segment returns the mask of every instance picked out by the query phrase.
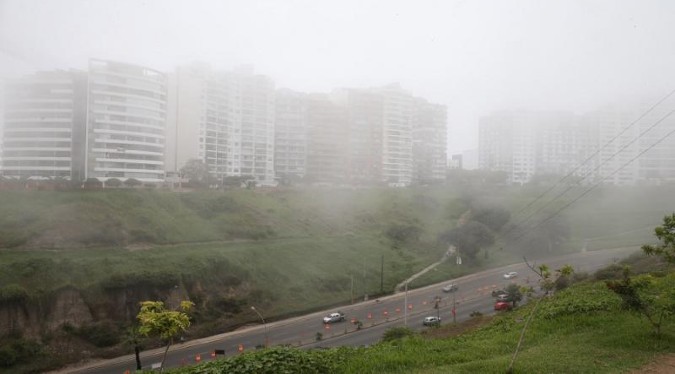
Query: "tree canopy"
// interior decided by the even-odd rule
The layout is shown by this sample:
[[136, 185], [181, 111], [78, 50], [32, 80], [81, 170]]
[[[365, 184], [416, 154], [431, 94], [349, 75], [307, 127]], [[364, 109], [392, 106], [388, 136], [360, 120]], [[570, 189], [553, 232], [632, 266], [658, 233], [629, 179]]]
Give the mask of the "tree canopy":
[[655, 228], [655, 235], [661, 242], [661, 244], [655, 245], [645, 245], [641, 247], [646, 254], [660, 256], [670, 263], [675, 263], [675, 212], [672, 215], [664, 217], [662, 225]]
[[187, 301], [182, 301], [178, 310], [168, 310], [162, 301], [144, 301], [140, 303], [140, 311], [137, 316], [139, 324], [138, 332], [145, 336], [156, 336], [163, 340], [167, 344], [162, 361], [162, 371], [164, 366], [163, 364], [169, 349], [174, 339], [178, 337], [186, 331], [190, 325], [190, 318], [187, 313], [192, 309], [194, 303]]
[[186, 163], [180, 170], [181, 174], [188, 179], [192, 183], [206, 185], [210, 184], [213, 180], [213, 178], [209, 172], [209, 168], [207, 164], [202, 160], [196, 159], [189, 159]]
[[444, 243], [454, 245], [461, 254], [474, 260], [481, 247], [488, 246], [494, 243], [495, 238], [490, 229], [485, 225], [479, 222], [470, 221], [459, 227], [446, 231], [439, 236], [439, 240]]

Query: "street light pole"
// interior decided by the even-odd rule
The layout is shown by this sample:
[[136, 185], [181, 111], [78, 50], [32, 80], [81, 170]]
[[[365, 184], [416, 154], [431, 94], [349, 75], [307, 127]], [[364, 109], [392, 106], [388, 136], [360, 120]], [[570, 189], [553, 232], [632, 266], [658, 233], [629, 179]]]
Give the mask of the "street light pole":
[[267, 328], [266, 323], [263, 317], [259, 311], [253, 306], [251, 306], [251, 310], [252, 310], [258, 315], [262, 322], [264, 327], [265, 341], [265, 346], [267, 349], [269, 342]]
[[408, 281], [406, 281], [405, 283], [405, 287], [404, 306], [404, 326], [408, 327], [407, 326], [407, 318], [408, 310], [407, 305], [408, 287]]

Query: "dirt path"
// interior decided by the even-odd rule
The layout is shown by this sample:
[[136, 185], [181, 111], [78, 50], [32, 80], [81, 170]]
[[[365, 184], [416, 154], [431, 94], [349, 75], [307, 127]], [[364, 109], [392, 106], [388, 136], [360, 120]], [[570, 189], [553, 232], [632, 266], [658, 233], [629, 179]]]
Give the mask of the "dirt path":
[[665, 354], [657, 357], [650, 363], [638, 369], [631, 371], [630, 374], [666, 374], [675, 373], [675, 354]]

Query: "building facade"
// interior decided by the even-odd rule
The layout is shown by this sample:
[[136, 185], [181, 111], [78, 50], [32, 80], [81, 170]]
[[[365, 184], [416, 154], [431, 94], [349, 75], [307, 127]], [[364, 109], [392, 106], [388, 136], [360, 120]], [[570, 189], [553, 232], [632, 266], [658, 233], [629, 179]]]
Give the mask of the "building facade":
[[511, 183], [521, 184], [530, 182], [535, 175], [569, 176], [568, 182], [590, 185], [596, 184], [622, 185], [671, 183], [675, 181], [675, 136], [669, 136], [675, 129], [675, 119], [666, 116], [663, 110], [657, 110], [643, 117], [647, 107], [625, 106], [620, 108], [606, 107], [580, 115], [563, 112], [499, 112], [481, 119], [479, 133], [479, 164], [482, 169], [506, 171]]
[[8, 82], [5, 86], [3, 141], [2, 176], [13, 178], [26, 178], [80, 180], [84, 178], [84, 152], [86, 105], [86, 73], [74, 71], [51, 71], [38, 73]]
[[206, 64], [195, 64], [189, 66], [179, 67], [170, 79], [171, 85], [170, 92], [174, 93], [171, 103], [171, 112], [168, 136], [171, 146], [167, 163], [171, 172], [178, 172], [190, 160], [200, 160], [207, 164], [210, 174], [219, 181], [228, 176], [249, 176], [261, 184], [274, 184], [274, 148], [275, 94], [273, 81], [266, 76], [254, 74], [252, 68], [244, 67], [230, 71], [214, 71]]
[[96, 178], [102, 181], [112, 178], [123, 180], [133, 178], [142, 182], [157, 183], [163, 181], [165, 172], [164, 164], [167, 102], [167, 82], [166, 75], [155, 70], [136, 65], [100, 60], [90, 60], [89, 66], [87, 130], [86, 139], [86, 178]]
[[307, 147], [308, 137], [307, 114], [307, 99], [306, 94], [284, 89], [276, 92], [274, 132], [275, 136], [274, 151], [274, 165], [276, 179], [296, 179], [303, 178], [307, 171]]

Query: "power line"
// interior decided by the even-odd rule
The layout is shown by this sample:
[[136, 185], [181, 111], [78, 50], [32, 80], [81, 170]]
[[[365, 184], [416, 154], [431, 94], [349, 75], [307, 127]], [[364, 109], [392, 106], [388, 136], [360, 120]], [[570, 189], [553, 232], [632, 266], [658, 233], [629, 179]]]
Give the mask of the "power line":
[[[675, 129], [674, 129], [653, 144], [644, 150], [639, 153], [634, 157], [620, 167], [615, 170], [609, 175], [597, 182], [576, 198], [571, 201], [559, 209], [551, 215], [545, 219], [535, 226], [527, 230], [532, 230], [536, 229], [542, 225], [550, 220], [557, 215], [562, 211], [576, 202], [582, 198], [589, 193], [598, 186], [606, 179], [614, 175], [624, 168], [629, 165], [640, 157], [645, 153], [650, 150], [675, 133]], [[516, 242], [526, 234], [526, 232], [524, 232], [515, 238], [513, 242]], [[662, 118], [659, 122], [663, 120], [675, 112], [673, 109], [666, 117]]]
[[[596, 172], [605, 164], [645, 135], [657, 126], [675, 112], [675, 110], [672, 110], [653, 124], [648, 128], [640, 133], [638, 136], [622, 147], [608, 158], [604, 160], [593, 169], [589, 171], [582, 176], [582, 180], [586, 179], [590, 175]], [[522, 225], [535, 215], [540, 212], [565, 194], [574, 187], [573, 185], [567, 187], [567, 188], [541, 207], [530, 214], [519, 222], [515, 224], [502, 235], [505, 235], [517, 229], [518, 225]], [[614, 172], [612, 174], [601, 179], [601, 182], [608, 177], [614, 175]], [[653, 106], [650, 110], [645, 113], [647, 113], [655, 107]], [[673, 90], [670, 94], [675, 93]], [[645, 114], [639, 118], [643, 118]], [[615, 137], [612, 141], [617, 138]]]
[[548, 189], [539, 195], [532, 201], [518, 211], [515, 215], [520, 214], [554, 189], [566, 179], [573, 175], [577, 171], [585, 164], [591, 160], [615, 140], [625, 133], [630, 128], [641, 120], [662, 103], [675, 93], [675, 89], [674, 89], [654, 104], [634, 121], [624, 128], [615, 136], [607, 142], [594, 153], [583, 161], [567, 174], [555, 183]]

